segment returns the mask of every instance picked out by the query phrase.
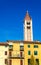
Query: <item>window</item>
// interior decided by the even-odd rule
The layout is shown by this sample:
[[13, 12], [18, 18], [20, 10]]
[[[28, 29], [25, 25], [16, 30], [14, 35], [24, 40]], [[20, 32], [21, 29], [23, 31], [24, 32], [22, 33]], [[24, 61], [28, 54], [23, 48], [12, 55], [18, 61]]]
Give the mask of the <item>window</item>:
[[9, 45], [10, 48], [14, 46], [13, 45]]
[[7, 64], [7, 59], [5, 59], [5, 64]]
[[[36, 59], [36, 61], [37, 65], [39, 65], [39, 59]], [[31, 59], [28, 59], [28, 65], [30, 65]]]
[[22, 57], [23, 56], [23, 52], [20, 52], [20, 56]]
[[32, 52], [28, 51], [28, 55], [32, 54], [30, 53]]
[[39, 59], [36, 59], [37, 65], [39, 65]]
[[12, 54], [13, 53], [9, 52], [9, 56], [12, 56]]
[[27, 29], [30, 29], [30, 26], [27, 26]]
[[5, 55], [7, 55], [7, 51], [5, 51]]
[[23, 65], [23, 60], [20, 60], [20, 65]]
[[30, 25], [30, 22], [27, 22], [27, 25]]
[[20, 46], [20, 49], [21, 51], [24, 50], [24, 46]]
[[38, 48], [38, 45], [34, 45], [34, 48]]
[[12, 60], [9, 60], [9, 65], [12, 65]]
[[13, 45], [9, 45], [9, 49], [13, 49]]
[[38, 55], [38, 52], [36, 51], [34, 51], [34, 55]]
[[30, 48], [30, 45], [28, 45], [28, 48]]
[[30, 59], [28, 59], [28, 65], [30, 65]]

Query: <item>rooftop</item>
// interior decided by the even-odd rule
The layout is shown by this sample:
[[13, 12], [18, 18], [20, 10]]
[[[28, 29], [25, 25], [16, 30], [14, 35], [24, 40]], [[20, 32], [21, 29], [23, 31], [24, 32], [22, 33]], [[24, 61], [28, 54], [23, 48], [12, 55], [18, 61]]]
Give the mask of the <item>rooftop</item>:
[[31, 18], [28, 12], [28, 10], [25, 17], [25, 20], [31, 20]]

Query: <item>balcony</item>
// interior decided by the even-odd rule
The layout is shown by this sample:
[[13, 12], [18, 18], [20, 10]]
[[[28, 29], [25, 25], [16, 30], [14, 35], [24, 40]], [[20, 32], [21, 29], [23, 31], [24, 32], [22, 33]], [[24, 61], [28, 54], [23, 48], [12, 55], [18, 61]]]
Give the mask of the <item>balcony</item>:
[[24, 59], [24, 53], [23, 51], [21, 55], [19, 50], [19, 52], [17, 51], [13, 51], [9, 57], [9, 58], [14, 59]]

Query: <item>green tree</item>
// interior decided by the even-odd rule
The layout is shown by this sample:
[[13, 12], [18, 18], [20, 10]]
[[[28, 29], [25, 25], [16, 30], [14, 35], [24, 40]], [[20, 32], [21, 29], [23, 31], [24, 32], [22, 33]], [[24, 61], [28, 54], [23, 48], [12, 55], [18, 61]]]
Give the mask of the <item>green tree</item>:
[[31, 55], [30, 64], [31, 65], [38, 65], [38, 64], [35, 59], [33, 55]]

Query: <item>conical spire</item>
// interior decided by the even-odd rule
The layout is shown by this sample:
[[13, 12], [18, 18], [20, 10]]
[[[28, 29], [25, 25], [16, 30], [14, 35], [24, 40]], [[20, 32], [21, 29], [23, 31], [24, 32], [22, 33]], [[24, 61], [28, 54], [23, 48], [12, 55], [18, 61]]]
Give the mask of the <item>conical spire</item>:
[[25, 20], [31, 20], [31, 18], [28, 12], [28, 10], [25, 17]]

